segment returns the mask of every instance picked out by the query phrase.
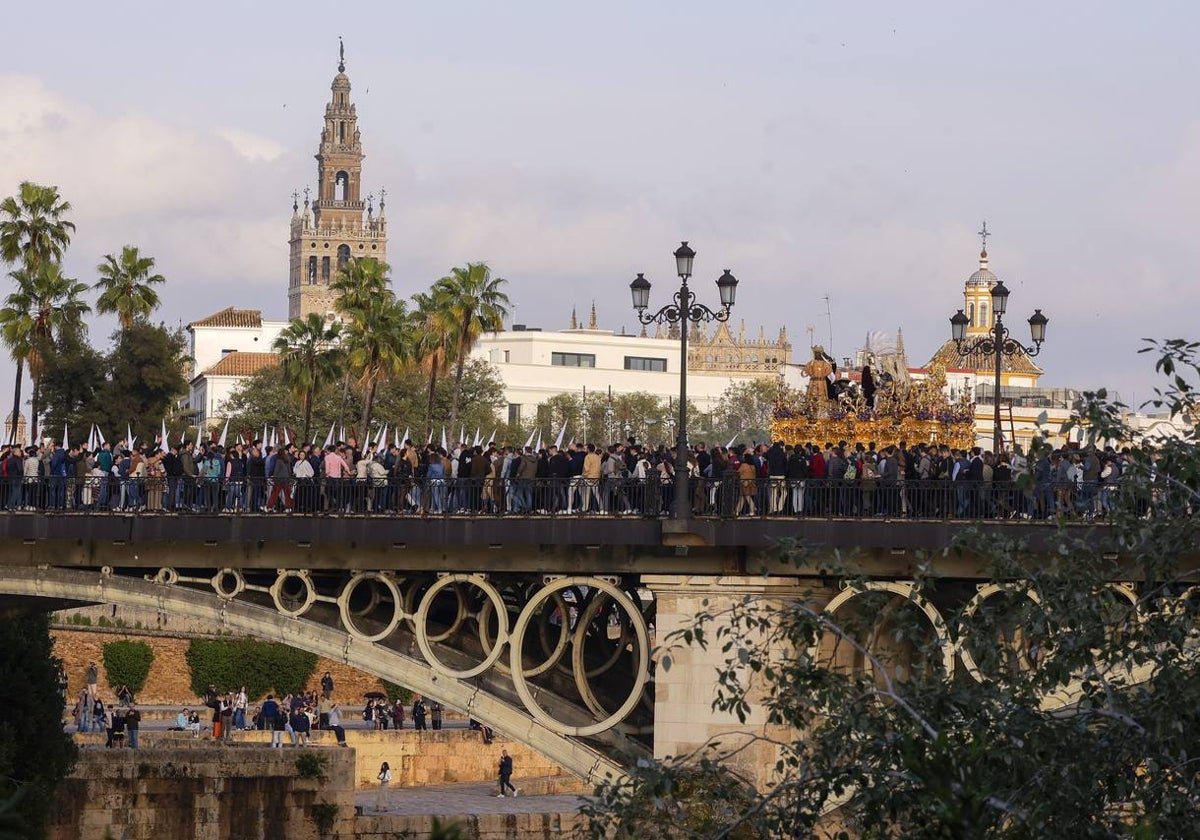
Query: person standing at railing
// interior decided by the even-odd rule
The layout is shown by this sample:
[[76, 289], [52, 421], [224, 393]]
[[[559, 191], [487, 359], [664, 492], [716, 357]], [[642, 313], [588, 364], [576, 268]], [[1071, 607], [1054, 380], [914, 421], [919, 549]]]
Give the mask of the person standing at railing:
[[[259, 441], [254, 441], [248, 448], [245, 455], [246, 485], [246, 510], [257, 511], [265, 510], [264, 502], [267, 492], [267, 478], [270, 474], [267, 468], [267, 459]], [[267, 452], [273, 451], [268, 448]]]
[[740, 492], [738, 504], [734, 512], [734, 516], [740, 516], [743, 510], [748, 508], [749, 516], [756, 516], [755, 499], [757, 492], [757, 470], [754, 464], [752, 455], [747, 452], [743, 452], [745, 459], [738, 462], [737, 471]]
[[225, 491], [224, 512], [236, 512], [242, 510], [245, 502], [245, 487], [247, 478], [245, 458], [240, 444], [236, 444], [227, 450], [224, 461], [223, 476], [225, 484]]
[[291, 490], [292, 470], [292, 460], [288, 450], [282, 449], [271, 455], [271, 478], [272, 482], [271, 491], [265, 507], [270, 512], [276, 511], [278, 503], [282, 502], [284, 510], [290, 510], [293, 506], [293, 502]]
[[593, 443], [586, 443], [586, 453], [583, 460], [581, 476], [582, 480], [580, 512], [587, 513], [591, 506], [593, 500], [600, 514], [608, 513], [600, 492], [600, 483], [602, 468], [602, 460]]
[[146, 484], [145, 509], [160, 512], [163, 508], [163, 500], [165, 484], [165, 472], [162, 467], [163, 452], [157, 451], [146, 459]]
[[786, 452], [782, 441], [775, 441], [766, 451], [764, 455], [767, 469], [767, 480], [769, 484], [769, 514], [776, 515], [784, 513], [787, 496], [786, 474], [787, 460]]
[[425, 476], [425, 481], [429, 497], [428, 504], [428, 513], [439, 514], [443, 512], [446, 498], [445, 471], [441, 456], [436, 452], [431, 452], [428, 457], [428, 461]]
[[327, 508], [332, 511], [341, 511], [345, 503], [343, 496], [343, 485], [345, 481], [351, 474], [349, 465], [343, 456], [344, 446], [340, 450], [332, 443], [327, 449], [324, 456], [323, 471]]

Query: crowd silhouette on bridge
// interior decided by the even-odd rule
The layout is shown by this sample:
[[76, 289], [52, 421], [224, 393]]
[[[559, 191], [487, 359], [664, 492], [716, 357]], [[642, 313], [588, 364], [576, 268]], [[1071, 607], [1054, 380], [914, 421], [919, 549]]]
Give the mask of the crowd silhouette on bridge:
[[[212, 442], [129, 446], [124, 439], [91, 452], [83, 445], [7, 446], [0, 449], [0, 507], [12, 511], [275, 513], [390, 515], [558, 515], [669, 516], [673, 512], [675, 471], [683, 467], [674, 447], [641, 445], [632, 439], [604, 446], [578, 443], [540, 448], [489, 444], [444, 446], [406, 442], [363, 448], [353, 438], [326, 446], [285, 444], [275, 448], [258, 440], [224, 447]], [[1019, 450], [998, 454], [925, 443], [885, 446], [841, 441], [822, 445], [776, 443], [712, 448], [698, 442], [686, 455], [692, 514], [721, 517], [774, 516], [921, 518], [1087, 518], [1108, 516], [1120, 505], [1146, 516], [1155, 508], [1155, 493], [1125, 492], [1125, 476], [1134, 463], [1131, 451], [1111, 448], [1043, 449], [1030, 459]]]

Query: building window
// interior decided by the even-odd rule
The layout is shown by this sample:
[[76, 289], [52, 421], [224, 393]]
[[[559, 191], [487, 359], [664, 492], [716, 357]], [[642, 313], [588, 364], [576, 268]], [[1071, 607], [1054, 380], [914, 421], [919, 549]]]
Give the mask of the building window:
[[317, 256], [310, 256], [308, 262], [308, 266], [307, 281], [309, 285], [316, 283], [317, 279]]
[[510, 350], [503, 350], [503, 359], [504, 363], [510, 363]]
[[344, 271], [351, 255], [349, 245], [343, 244], [338, 247], [337, 254], [337, 266], [339, 274]]
[[508, 406], [508, 423], [510, 426], [520, 424], [521, 420], [521, 404], [514, 404], [510, 403]]
[[582, 367], [595, 368], [595, 355], [591, 354], [556, 352], [552, 352], [551, 364], [555, 366]]
[[330, 278], [330, 258], [327, 256], [323, 256], [321, 264], [321, 272], [322, 280], [328, 282]]
[[624, 369], [629, 370], [644, 371], [665, 372], [667, 369], [667, 360], [664, 358], [654, 358], [646, 357], [626, 356], [624, 359]]

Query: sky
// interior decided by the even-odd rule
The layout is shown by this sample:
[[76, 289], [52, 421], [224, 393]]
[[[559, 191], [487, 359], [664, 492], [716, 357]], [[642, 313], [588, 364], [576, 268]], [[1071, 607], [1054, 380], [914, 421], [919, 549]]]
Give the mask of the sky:
[[[787, 328], [798, 362], [808, 358], [809, 331], [838, 357], [853, 353], [868, 332], [903, 330], [911, 364], [922, 364], [949, 335], [948, 319], [962, 304], [962, 282], [978, 266], [980, 224], [988, 221], [990, 265], [1011, 290], [1008, 320], [1015, 336], [1028, 341], [1027, 317], [1038, 307], [1049, 317], [1042, 385], [1118, 390], [1126, 402], [1143, 402], [1156, 383], [1151, 360], [1137, 352], [1147, 336], [1196, 338], [1200, 261], [1192, 220], [1200, 186], [1200, 53], [1193, 48], [1200, 10], [1195, 3], [1037, 2], [816, 2], [397, 3], [22, 3], [6, 11], [0, 70], [0, 196], [27, 179], [59, 186], [78, 228], [66, 261], [67, 272], [90, 284], [103, 255], [136, 244], [165, 276], [160, 318], [182, 325], [233, 304], [285, 318], [291, 192], [316, 185], [316, 147], [342, 35], [364, 147], [364, 194], [386, 188], [393, 287], [405, 297], [467, 261], [485, 260], [507, 282], [518, 322], [558, 330], [595, 303], [600, 328], [636, 330], [627, 283], [641, 270], [654, 284], [650, 302], [663, 304], [678, 286], [671, 253], [684, 238], [697, 250], [693, 287], [714, 306], [716, 278], [728, 267], [740, 280], [734, 318], [751, 335]], [[104, 347], [115, 323], [95, 317], [91, 340]], [[12, 364], [0, 364], [0, 394], [11, 392]]]

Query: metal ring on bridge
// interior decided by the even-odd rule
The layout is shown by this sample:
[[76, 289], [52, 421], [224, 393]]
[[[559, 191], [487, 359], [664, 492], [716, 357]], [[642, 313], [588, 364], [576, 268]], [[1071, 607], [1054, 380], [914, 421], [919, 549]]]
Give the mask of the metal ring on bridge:
[[[369, 642], [377, 642], [392, 634], [404, 618], [404, 612], [399, 588], [390, 575], [380, 572], [360, 572], [353, 576], [342, 589], [337, 599], [341, 622], [344, 628], [357, 639]], [[382, 631], [374, 634], [365, 633], [354, 624], [355, 613], [351, 609], [350, 603], [355, 587], [365, 582], [371, 587], [371, 599], [367, 608], [356, 615], [360, 617], [364, 616], [377, 606], [382, 599], [375, 585], [381, 585], [391, 597], [393, 610], [391, 618]]]
[[[963, 609], [962, 618], [964, 622], [972, 617], [986, 599], [1003, 592], [1013, 592], [995, 583], [988, 583], [980, 588]], [[956, 643], [957, 653], [969, 675], [978, 682], [982, 684], [984, 680], [984, 676], [980, 670], [974, 657], [967, 644], [967, 638], [964, 634]], [[1034, 588], [1028, 588], [1022, 593], [1036, 604], [1040, 604], [1040, 597]]]
[[[953, 678], [956, 660], [956, 648], [949, 638], [948, 631], [940, 612], [914, 589], [914, 584], [894, 581], [870, 581], [848, 585], [827, 604], [822, 612], [832, 615], [853, 598], [870, 591], [890, 592], [908, 600], [929, 618], [932, 628], [940, 644], [947, 679]], [[810, 648], [810, 655], [817, 656], [817, 645]]]
[[179, 574], [174, 568], [168, 567], [161, 567], [155, 575], [153, 579], [155, 583], [171, 586], [176, 584], [179, 579]]
[[[244, 591], [246, 584], [243, 574], [238, 570], [230, 568], [218, 569], [211, 579], [211, 584], [216, 594], [224, 600], [231, 600]], [[226, 577], [232, 577], [233, 581], [232, 587], [226, 589], [225, 582]]]
[[[429, 665], [446, 676], [458, 679], [466, 679], [479, 675], [493, 666], [502, 654], [504, 647], [509, 641], [508, 615], [502, 597], [493, 585], [479, 574], [451, 574], [438, 579], [425, 593], [414, 618], [414, 635], [421, 653]], [[437, 595], [443, 588], [461, 583], [470, 584], [480, 589], [492, 603], [497, 614], [498, 630], [494, 647], [483, 660], [471, 668], [462, 670], [450, 668], [440, 661], [433, 652], [430, 642], [444, 640], [460, 625], [465, 611], [464, 596], [456, 590], [459, 600], [459, 615], [451, 631], [434, 637], [427, 635], [426, 628], [429, 611]]]
[[[317, 591], [307, 570], [285, 570], [279, 571], [276, 579], [269, 590], [277, 609], [280, 613], [293, 618], [299, 617], [310, 609], [317, 599]], [[287, 582], [292, 579], [299, 580], [303, 586], [304, 592], [303, 603], [298, 607], [292, 608], [285, 605], [283, 589]]]
[[[649, 635], [638, 608], [626, 594], [616, 586], [602, 579], [583, 577], [563, 577], [548, 583], [525, 605], [517, 619], [510, 642], [510, 667], [514, 686], [521, 701], [534, 719], [548, 728], [563, 735], [578, 737], [588, 737], [611, 729], [627, 717], [640, 702], [649, 677]], [[583, 726], [571, 726], [558, 721], [547, 713], [536, 701], [531, 691], [522, 667], [522, 653], [525, 633], [543, 601], [558, 592], [579, 585], [598, 589], [609, 595], [631, 616], [637, 615], [633, 622], [638, 645], [634, 684], [629, 695], [617, 711], [594, 724]]]

